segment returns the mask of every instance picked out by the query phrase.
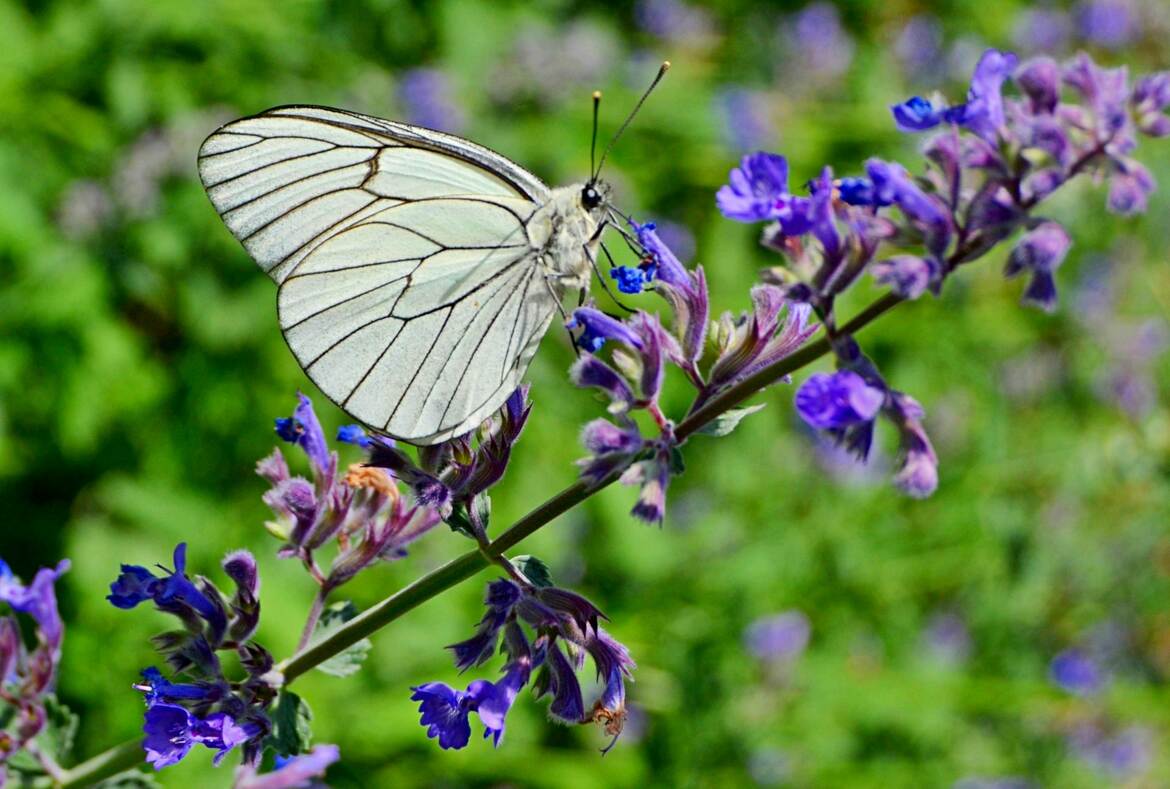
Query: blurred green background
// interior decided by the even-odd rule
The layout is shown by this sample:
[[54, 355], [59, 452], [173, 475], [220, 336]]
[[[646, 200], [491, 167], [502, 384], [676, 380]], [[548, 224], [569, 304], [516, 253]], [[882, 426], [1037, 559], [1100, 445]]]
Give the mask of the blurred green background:
[[[25, 576], [65, 555], [74, 561], [60, 594], [68, 625], [60, 694], [83, 716], [78, 758], [135, 735], [142, 722], [137, 670], [156, 662], [147, 638], [168, 625], [158, 613], [116, 611], [103, 598], [120, 562], [165, 563], [176, 541], [189, 541], [192, 567], [222, 581], [217, 562], [228, 549], [247, 546], [260, 557], [264, 614], [259, 638], [281, 658], [293, 648], [313, 590], [297, 564], [277, 560], [253, 463], [273, 446], [272, 418], [290, 413], [298, 387], [314, 397], [328, 431], [347, 420], [310, 386], [283, 343], [274, 317], [275, 289], [219, 222], [194, 175], [197, 144], [221, 122], [282, 103], [318, 103], [446, 127], [496, 148], [556, 185], [584, 177], [588, 163], [590, 90], [603, 89], [603, 136], [611, 133], [664, 57], [675, 65], [606, 166], [623, 209], [667, 224], [670, 240], [706, 266], [716, 309], [742, 310], [759, 268], [775, 261], [756, 245], [756, 229], [720, 218], [712, 196], [740, 155], [758, 146], [788, 154], [798, 184], [829, 162], [846, 175], [875, 153], [917, 165], [916, 140], [895, 133], [886, 105], [937, 88], [959, 99], [972, 63], [986, 45], [1062, 55], [1086, 46], [1105, 62], [1144, 71], [1169, 66], [1170, 14], [1162, 0], [1113, 0], [1040, 6], [1006, 0], [714, 4], [368, 0], [364, 5], [305, 0], [181, 3], [0, 1], [0, 554]], [[1016, 305], [1022, 283], [1001, 280], [1002, 251], [950, 284], [944, 296], [904, 306], [860, 338], [893, 384], [922, 400], [942, 463], [939, 493], [922, 503], [901, 498], [889, 485], [890, 445], [864, 470], [816, 444], [794, 421], [786, 387], [757, 398], [769, 406], [728, 439], [693, 438], [661, 531], [631, 520], [632, 490], [611, 488], [523, 544], [550, 564], [556, 579], [597, 601], [639, 663], [627, 736], [603, 759], [600, 730], [554, 728], [526, 693], [517, 703], [498, 751], [476, 737], [464, 752], [443, 752], [423, 735], [407, 686], [455, 676], [443, 645], [469, 636], [480, 615], [486, 572], [380, 632], [364, 670], [346, 681], [315, 673], [296, 684], [314, 710], [316, 741], [340, 743], [343, 760], [328, 776], [335, 786], [1170, 786], [1170, 533], [1170, 362], [1165, 352], [1170, 295], [1165, 190], [1141, 219], [1106, 216], [1103, 194], [1079, 182], [1049, 212], [1070, 225], [1076, 246], [1061, 272], [1062, 308], [1052, 317]], [[565, 379], [573, 355], [562, 333], [552, 331], [530, 372], [536, 406], [505, 481], [493, 493], [497, 530], [573, 478], [579, 427], [603, 407]], [[402, 561], [372, 570], [345, 590], [363, 608], [468, 547], [463, 538], [438, 528]], [[762, 658], [744, 640], [752, 622], [783, 612], [810, 628], [807, 648]], [[1100, 693], [1072, 696], [1049, 680], [1050, 660], [1075, 646], [1109, 677]], [[165, 786], [228, 786], [231, 776], [201, 749], [158, 777]], [[1137, 155], [1170, 185], [1170, 146], [1147, 142]], [[688, 403], [680, 385], [666, 398], [677, 415]], [[845, 314], [877, 292], [864, 282]]]

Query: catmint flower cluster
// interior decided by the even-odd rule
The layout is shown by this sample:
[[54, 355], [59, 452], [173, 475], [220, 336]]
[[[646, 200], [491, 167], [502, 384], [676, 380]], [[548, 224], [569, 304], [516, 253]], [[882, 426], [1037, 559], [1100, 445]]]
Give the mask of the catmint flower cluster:
[[529, 387], [525, 385], [513, 391], [500, 410], [474, 431], [430, 446], [418, 447], [417, 462], [385, 436], [370, 436], [356, 426], [343, 427], [337, 438], [363, 447], [370, 454], [366, 466], [370, 471], [379, 472], [384, 469], [411, 487], [420, 506], [427, 508], [428, 528], [438, 522], [440, 516], [454, 529], [482, 541], [486, 540], [490, 505], [487, 490], [502, 478], [510, 460], [513, 447], [521, 435], [531, 409], [528, 393]]
[[[439, 681], [414, 687], [412, 699], [419, 702], [420, 722], [443, 749], [464, 747], [470, 739], [469, 715], [475, 712], [484, 726], [484, 736], [498, 746], [505, 729], [505, 717], [521, 689], [530, 684], [536, 697], [552, 696], [548, 709], [551, 720], [564, 724], [601, 723], [613, 739], [606, 751], [620, 736], [626, 717], [625, 684], [635, 666], [627, 650], [598, 624], [605, 615], [583, 596], [551, 585], [546, 567], [530, 556], [522, 564], [524, 572], [512, 565], [513, 579], [502, 578], [488, 584], [485, 600], [486, 611], [473, 637], [449, 647], [460, 671], [484, 664], [497, 654], [497, 645], [506, 658], [502, 678], [496, 682], [481, 679], [471, 682], [463, 692]], [[586, 707], [578, 674], [588, 655], [592, 660], [603, 691], [592, 707]]]
[[[177, 617], [182, 628], [156, 635], [153, 642], [173, 673], [190, 681], [173, 682], [154, 666], [142, 670], [143, 683], [134, 686], [144, 694], [146, 705], [143, 746], [148, 761], [158, 770], [181, 761], [196, 744], [216, 750], [215, 764], [240, 745], [247, 763], [256, 764], [260, 758], [263, 742], [273, 727], [267, 709], [275, 697], [278, 683], [271, 674], [275, 662], [269, 652], [250, 639], [260, 621], [259, 576], [254, 558], [246, 551], [231, 552], [221, 563], [236, 589], [229, 598], [204, 576], [190, 577], [186, 571], [186, 543], [179, 543], [174, 552], [172, 570], [160, 568], [161, 575], [139, 565], [122, 565], [121, 573], [111, 585], [107, 599], [117, 608], [130, 609], [151, 601], [159, 611]], [[218, 653], [233, 653], [247, 676], [242, 682], [230, 682], [225, 676]]]
[[[806, 305], [790, 302], [781, 289], [765, 283], [752, 290], [752, 312], [736, 316], [728, 312], [712, 323], [705, 275], [701, 265], [688, 270], [659, 236], [655, 224], [630, 222], [633, 238], [641, 250], [641, 266], [654, 274], [643, 279], [644, 287], [662, 296], [671, 310], [670, 328], [665, 327], [657, 316], [641, 310], [621, 321], [590, 305], [575, 310], [566, 325], [577, 332], [574, 342], [582, 353], [569, 372], [576, 386], [598, 389], [609, 402], [610, 419], [596, 419], [585, 426], [581, 438], [590, 456], [578, 462], [582, 479], [595, 485], [617, 474], [622, 484], [639, 486], [640, 494], [631, 514], [647, 523], [660, 524], [664, 520], [666, 495], [671, 477], [681, 472], [682, 464], [673, 423], [663, 412], [659, 400], [667, 366], [676, 366], [696, 391], [695, 410], [722, 391], [797, 350], [817, 329], [807, 321], [811, 312]], [[657, 436], [644, 436], [633, 414], [645, 409], [657, 429]], [[607, 362], [600, 354], [608, 340], [614, 343]]]
[[0, 558], [0, 601], [14, 612], [27, 615], [35, 626], [36, 645], [30, 649], [22, 636], [21, 627], [16, 615], [0, 616], [0, 785], [7, 773], [8, 759], [26, 748], [47, 726], [47, 707], [52, 704], [65, 627], [58, 612], [55, 583], [71, 564], [63, 559], [55, 568], [41, 568], [27, 587]]
[[[862, 460], [869, 455], [877, 416], [891, 423], [899, 436], [899, 463], [893, 482], [910, 496], [928, 496], [938, 484], [937, 458], [922, 425], [924, 410], [913, 398], [890, 387], [853, 338], [839, 330], [834, 308], [836, 298], [867, 272], [896, 299], [915, 299], [927, 292], [938, 295], [946, 279], [962, 265], [978, 258], [1013, 235], [1021, 233], [1006, 261], [1005, 276], [1027, 278], [1023, 302], [1051, 311], [1057, 305], [1056, 271], [1068, 254], [1072, 239], [1059, 223], [1035, 214], [1039, 205], [1063, 184], [1082, 173], [1108, 182], [1107, 209], [1118, 214], [1143, 212], [1155, 184], [1147, 169], [1132, 157], [1139, 134], [1155, 137], [1170, 135], [1170, 72], [1149, 75], [1131, 87], [1126, 68], [1103, 69], [1083, 53], [1063, 65], [1043, 56], [1021, 64], [1013, 54], [989, 49], [978, 62], [965, 101], [953, 103], [916, 96], [891, 108], [895, 125], [907, 133], [933, 132], [922, 147], [930, 168], [918, 177], [899, 163], [873, 158], [865, 163], [864, 174], [837, 178], [827, 166], [808, 186], [808, 195], [789, 192], [789, 162], [781, 155], [763, 152], [747, 155], [717, 196], [717, 204], [726, 217], [744, 222], [765, 222], [762, 245], [784, 257], [784, 263], [763, 273], [789, 303], [806, 305], [822, 322], [836, 355], [837, 372], [810, 376], [796, 392], [796, 412], [813, 428], [826, 431]], [[1014, 83], [1020, 94], [1004, 96], [1006, 84]]]
[[[299, 558], [326, 593], [352, 579], [359, 571], [381, 560], [394, 560], [405, 556], [405, 547], [435, 526], [440, 519], [435, 496], [423, 490], [412, 500], [400, 490], [397, 480], [381, 469], [354, 463], [341, 475], [337, 453], [329, 450], [324, 433], [309, 398], [302, 394], [292, 416], [276, 420], [276, 433], [286, 441], [300, 445], [309, 463], [312, 479], [291, 475], [287, 461], [279, 447], [257, 464], [257, 473], [273, 486], [263, 497], [276, 517], [266, 525], [270, 532], [285, 542], [277, 555]], [[375, 444], [393, 451], [392, 441], [381, 437], [371, 438], [354, 425], [341, 428], [337, 440], [369, 447]], [[327, 573], [318, 566], [315, 552], [329, 544], [337, 545], [337, 553]]]

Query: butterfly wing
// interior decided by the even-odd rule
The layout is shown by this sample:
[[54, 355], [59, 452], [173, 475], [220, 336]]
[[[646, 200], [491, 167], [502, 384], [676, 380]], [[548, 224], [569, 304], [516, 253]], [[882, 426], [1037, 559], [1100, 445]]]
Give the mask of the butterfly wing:
[[200, 175], [216, 210], [260, 266], [281, 285], [278, 300], [281, 328], [295, 356], [318, 387], [350, 415], [379, 430], [414, 443], [431, 444], [470, 430], [498, 408], [519, 383], [557, 306], [544, 282], [525, 226], [534, 212], [548, 197], [548, 189], [535, 176], [490, 150], [450, 135], [327, 108], [286, 106], [228, 124], [206, 140], [200, 153]]

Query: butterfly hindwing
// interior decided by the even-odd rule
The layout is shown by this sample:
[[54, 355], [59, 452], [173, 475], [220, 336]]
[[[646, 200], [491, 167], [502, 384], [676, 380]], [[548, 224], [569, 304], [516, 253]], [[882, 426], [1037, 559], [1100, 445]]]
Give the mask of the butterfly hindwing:
[[500, 155], [458, 137], [342, 111], [318, 107], [282, 107], [226, 125], [206, 140], [200, 154], [200, 175], [216, 210], [259, 265], [280, 285], [278, 304], [282, 331], [302, 367], [327, 396], [354, 417], [383, 432], [415, 443], [428, 444], [471, 430], [501, 404], [520, 381], [556, 308], [527, 233], [527, 221], [550, 193], [536, 177]]

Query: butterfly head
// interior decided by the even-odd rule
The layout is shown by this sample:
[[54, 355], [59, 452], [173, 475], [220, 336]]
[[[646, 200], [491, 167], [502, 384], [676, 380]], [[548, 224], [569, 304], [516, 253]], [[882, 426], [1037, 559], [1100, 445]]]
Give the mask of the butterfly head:
[[609, 185], [603, 182], [592, 179], [582, 187], [580, 195], [581, 206], [590, 213], [601, 213], [608, 205], [611, 189]]

